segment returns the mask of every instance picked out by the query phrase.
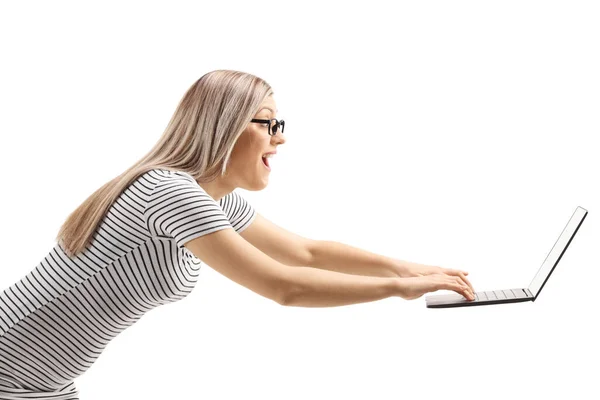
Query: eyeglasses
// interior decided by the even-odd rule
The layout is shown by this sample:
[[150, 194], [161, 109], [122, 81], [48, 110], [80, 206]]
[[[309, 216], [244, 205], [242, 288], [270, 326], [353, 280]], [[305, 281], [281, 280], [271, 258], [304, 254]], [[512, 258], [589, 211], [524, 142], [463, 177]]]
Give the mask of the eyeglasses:
[[272, 119], [252, 119], [251, 122], [255, 122], [267, 125], [268, 124], [270, 124], [270, 129], [269, 127], [268, 133], [272, 136], [276, 134], [279, 127], [280, 125], [281, 127], [281, 133], [285, 132], [284, 131], [285, 122], [284, 120], [278, 121], [278, 120], [274, 118]]

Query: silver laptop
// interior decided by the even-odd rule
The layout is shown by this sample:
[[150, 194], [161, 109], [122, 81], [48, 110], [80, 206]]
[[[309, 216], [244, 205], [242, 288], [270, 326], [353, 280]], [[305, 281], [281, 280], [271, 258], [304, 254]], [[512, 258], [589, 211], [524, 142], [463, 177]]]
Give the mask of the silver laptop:
[[530, 301], [535, 301], [556, 266], [562, 257], [587, 215], [588, 211], [581, 207], [577, 207], [573, 214], [535, 276], [530, 284], [528, 288], [524, 288], [508, 289], [476, 292], [474, 300], [469, 300], [457, 293], [442, 295], [434, 295], [426, 296], [426, 306], [429, 308], [442, 308], [468, 306], [473, 306]]

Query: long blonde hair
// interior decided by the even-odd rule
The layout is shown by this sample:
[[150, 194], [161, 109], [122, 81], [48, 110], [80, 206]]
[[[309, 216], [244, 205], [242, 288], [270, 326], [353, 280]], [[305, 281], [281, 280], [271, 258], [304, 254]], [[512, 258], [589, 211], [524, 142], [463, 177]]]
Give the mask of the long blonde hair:
[[200, 77], [187, 91], [181, 100], [160, 139], [145, 156], [121, 174], [98, 189], [70, 214], [60, 229], [56, 239], [68, 256], [72, 257], [85, 249], [90, 243], [94, 233], [111, 206], [125, 189], [141, 175], [152, 169], [158, 168], [168, 170], [187, 172], [199, 182], [209, 182], [224, 175], [235, 143], [266, 98], [274, 93], [271, 87], [265, 80], [251, 74], [232, 70], [214, 70]]

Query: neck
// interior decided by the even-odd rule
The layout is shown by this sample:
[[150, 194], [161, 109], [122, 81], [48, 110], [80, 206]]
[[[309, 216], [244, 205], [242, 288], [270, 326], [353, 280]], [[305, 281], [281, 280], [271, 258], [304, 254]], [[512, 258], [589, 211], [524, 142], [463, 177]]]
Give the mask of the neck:
[[228, 185], [222, 182], [221, 183], [218, 179], [210, 182], [198, 183], [201, 188], [214, 200], [218, 202], [221, 198], [232, 192], [235, 188]]

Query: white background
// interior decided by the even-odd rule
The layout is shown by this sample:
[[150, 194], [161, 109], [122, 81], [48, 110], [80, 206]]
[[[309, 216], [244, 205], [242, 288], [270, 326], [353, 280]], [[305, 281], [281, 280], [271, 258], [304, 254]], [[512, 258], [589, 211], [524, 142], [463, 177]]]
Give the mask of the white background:
[[113, 340], [93, 366], [76, 381], [82, 399], [376, 399], [563, 398], [598, 398], [598, 257], [600, 88], [600, 9], [596, 2], [519, 1], [456, 1], [335, 3], [331, 2], [161, 2], [0, 2], [0, 95], [1, 245], [0, 287], [7, 287], [34, 267], [54, 245], [58, 229], [70, 212], [97, 188], [137, 161], [159, 138], [183, 94], [196, 79], [213, 69], [232, 69], [257, 74], [273, 86], [280, 117], [286, 120], [286, 142], [273, 160], [269, 186], [259, 193], [238, 189], [261, 214], [288, 230], [315, 239], [333, 240], [395, 258], [467, 270], [476, 291], [527, 286], [578, 205], [590, 212], [536, 303], [427, 310], [424, 297], [409, 302], [397, 297], [349, 306], [326, 308], [286, 308], [259, 296], [204, 265], [197, 287], [185, 300], [156, 308]]

